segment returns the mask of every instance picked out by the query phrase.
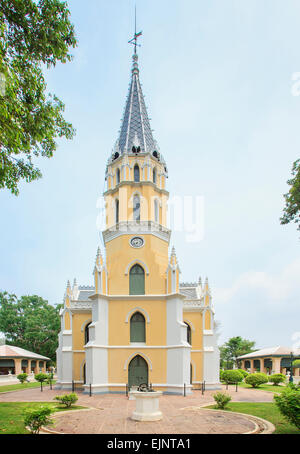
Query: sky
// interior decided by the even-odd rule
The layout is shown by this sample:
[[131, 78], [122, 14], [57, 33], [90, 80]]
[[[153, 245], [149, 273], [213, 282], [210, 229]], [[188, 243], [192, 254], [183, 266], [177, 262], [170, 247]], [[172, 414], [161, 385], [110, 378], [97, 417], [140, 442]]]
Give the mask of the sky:
[[299, 233], [294, 224], [281, 225], [280, 220], [293, 162], [300, 157], [300, 91], [296, 88], [300, 75], [300, 3], [292, 0], [209, 0], [112, 0], [69, 0], [68, 4], [78, 40], [73, 61], [45, 71], [48, 91], [57, 95], [66, 104], [65, 117], [76, 128], [76, 137], [71, 141], [60, 139], [53, 159], [41, 158], [36, 161], [44, 177], [29, 184], [22, 182], [18, 198], [5, 189], [0, 192], [1, 219], [0, 226], [0, 289], [17, 295], [38, 294], [53, 304], [61, 304], [68, 279], [72, 282], [75, 277], [80, 285], [93, 285], [92, 273], [97, 247], [104, 247], [97, 226], [97, 201], [103, 192], [106, 163], [117, 138], [130, 80], [132, 48], [128, 43], [134, 32], [134, 6], [137, 5], [137, 29], [143, 31], [138, 52], [140, 76], [154, 136], [167, 163], [169, 175], [167, 186], [171, 196], [199, 198], [203, 201], [202, 217], [203, 235], [196, 241], [191, 241], [186, 231], [173, 231], [170, 244], [175, 246], [181, 270], [181, 282], [193, 282], [208, 277], [220, 331], [219, 343], [223, 343], [233, 336], [240, 336], [255, 341], [258, 348], [280, 345], [300, 347], [300, 274]]

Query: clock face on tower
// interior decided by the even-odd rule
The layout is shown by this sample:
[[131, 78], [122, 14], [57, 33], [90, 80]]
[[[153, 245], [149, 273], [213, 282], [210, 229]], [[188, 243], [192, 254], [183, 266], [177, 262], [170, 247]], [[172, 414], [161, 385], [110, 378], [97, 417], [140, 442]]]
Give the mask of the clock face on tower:
[[131, 238], [130, 241], [130, 245], [135, 248], [141, 248], [144, 244], [144, 239], [141, 237], [136, 237], [138, 236]]

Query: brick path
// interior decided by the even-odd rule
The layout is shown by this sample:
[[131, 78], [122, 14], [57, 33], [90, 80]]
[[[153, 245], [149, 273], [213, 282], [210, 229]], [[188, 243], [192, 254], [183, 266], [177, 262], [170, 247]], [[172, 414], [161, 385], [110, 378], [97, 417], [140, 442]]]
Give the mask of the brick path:
[[[160, 408], [163, 414], [163, 420], [152, 422], [141, 422], [133, 421], [130, 417], [135, 408], [135, 401], [129, 401], [125, 395], [111, 394], [90, 396], [82, 393], [78, 393], [79, 398], [77, 404], [93, 408], [89, 411], [81, 411], [65, 414], [61, 413], [54, 416], [56, 423], [52, 430], [72, 434], [76, 433], [85, 434], [130, 434], [147, 433], [156, 434], [221, 433], [233, 434], [248, 432], [254, 430], [255, 424], [245, 416], [229, 413], [225, 414], [198, 408], [202, 405], [213, 402], [212, 394], [216, 391], [206, 391], [203, 397], [200, 391], [194, 391], [193, 395], [187, 397], [164, 395], [160, 398]], [[21, 391], [6, 393], [0, 393], [0, 402], [22, 402], [52, 401], [55, 395], [67, 393], [66, 391], [45, 389], [42, 393], [38, 388]], [[232, 401], [257, 402], [271, 402], [273, 398], [273, 393], [250, 389], [240, 388], [236, 393], [233, 385], [228, 391], [223, 386], [223, 391], [227, 391], [232, 397]]]

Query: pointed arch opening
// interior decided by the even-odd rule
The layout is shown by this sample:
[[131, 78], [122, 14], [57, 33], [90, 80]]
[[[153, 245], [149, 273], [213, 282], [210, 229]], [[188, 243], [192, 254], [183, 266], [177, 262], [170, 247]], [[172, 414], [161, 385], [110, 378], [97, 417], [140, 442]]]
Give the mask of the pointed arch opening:
[[144, 358], [140, 355], [136, 355], [130, 362], [128, 369], [128, 379], [129, 389], [133, 386], [138, 386], [144, 383], [148, 383], [148, 365]]
[[129, 294], [132, 295], [144, 295], [145, 293], [145, 274], [144, 270], [140, 265], [136, 264], [135, 263], [130, 270], [129, 275]]
[[191, 328], [189, 324], [185, 322], [184, 322], [187, 327], [187, 335], [186, 339], [187, 341], [191, 346], [192, 342], [192, 337]]
[[134, 181], [136, 182], [140, 182], [140, 169], [137, 163], [134, 167]]
[[116, 172], [116, 184], [118, 185], [120, 182], [120, 169], [118, 168]]
[[155, 167], [153, 170], [153, 183], [156, 184], [157, 182], [157, 171]]
[[154, 221], [157, 223], [159, 223], [159, 203], [157, 199], [155, 199], [154, 202]]
[[132, 315], [132, 316], [130, 320], [130, 342], [139, 343], [145, 343], [146, 341], [146, 334], [145, 319], [142, 313], [138, 311]]
[[137, 222], [141, 221], [140, 220], [140, 204], [140, 196], [136, 194], [133, 199], [133, 220]]
[[84, 345], [86, 345], [89, 341], [90, 338], [89, 333], [89, 327], [91, 324], [91, 322], [87, 324], [84, 330]]
[[118, 224], [119, 222], [119, 199], [116, 199], [115, 202], [115, 223]]

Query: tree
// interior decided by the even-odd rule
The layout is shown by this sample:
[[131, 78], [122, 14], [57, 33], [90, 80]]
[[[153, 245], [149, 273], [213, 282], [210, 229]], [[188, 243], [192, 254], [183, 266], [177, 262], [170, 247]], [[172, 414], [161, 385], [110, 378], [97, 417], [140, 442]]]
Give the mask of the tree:
[[236, 337], [231, 337], [224, 345], [220, 347], [220, 351], [221, 365], [223, 367], [229, 368], [234, 365], [238, 366], [237, 356], [238, 357], [251, 352], [255, 350], [253, 348], [256, 342], [250, 341], [239, 336]]
[[19, 300], [14, 294], [0, 293], [0, 329], [5, 335], [6, 339], [6, 343], [26, 349], [50, 358], [55, 361], [57, 345], [58, 347], [58, 335], [60, 328], [60, 319], [59, 312], [61, 305], [54, 306], [50, 305], [47, 301], [37, 295], [29, 296], [21, 296]]
[[66, 2], [59, 0], [5, 0], [0, 2], [0, 188], [7, 188], [16, 196], [19, 192], [18, 184], [23, 180], [29, 182], [41, 177], [41, 172], [34, 164], [32, 158], [41, 156], [52, 157], [57, 147], [56, 138], [61, 137], [72, 138], [75, 132], [71, 124], [63, 119], [64, 103], [54, 95], [46, 94], [46, 84], [41, 65], [45, 65], [49, 68], [60, 62], [64, 63], [72, 59], [68, 48], [75, 47], [77, 43], [74, 33], [74, 27], [69, 20], [70, 13]]
[[291, 187], [288, 193], [284, 195], [285, 200], [286, 204], [283, 211], [284, 213], [282, 217], [280, 218], [281, 224], [287, 224], [293, 221], [298, 225], [298, 230], [300, 230], [300, 158], [293, 163], [292, 172], [293, 178], [287, 181], [287, 182]]

